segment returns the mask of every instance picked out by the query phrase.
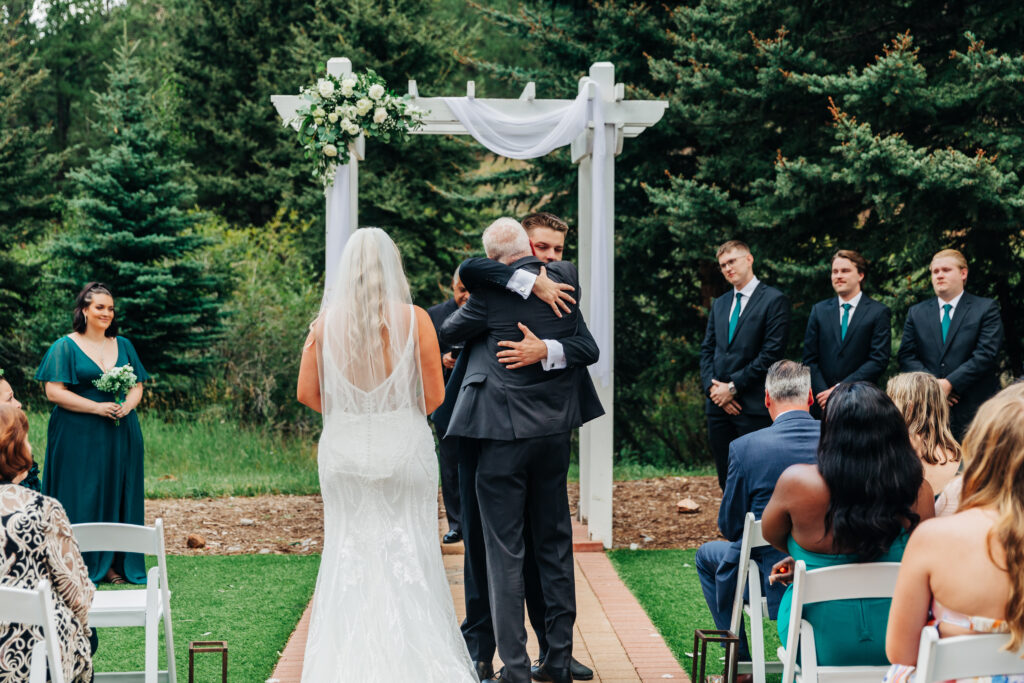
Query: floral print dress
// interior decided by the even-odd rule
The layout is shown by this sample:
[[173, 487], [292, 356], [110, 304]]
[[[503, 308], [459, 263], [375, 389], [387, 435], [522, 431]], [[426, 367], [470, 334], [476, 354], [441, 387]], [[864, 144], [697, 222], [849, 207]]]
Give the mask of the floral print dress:
[[[93, 669], [91, 659], [87, 616], [95, 590], [72, 532], [70, 523], [61, 503], [27, 488], [5, 482], [0, 484], [0, 586], [34, 590], [43, 579], [50, 581], [55, 622], [65, 679], [70, 683], [91, 681]], [[10, 683], [28, 681], [32, 649], [42, 634], [40, 627], [29, 627], [14, 623], [0, 623], [0, 683]]]

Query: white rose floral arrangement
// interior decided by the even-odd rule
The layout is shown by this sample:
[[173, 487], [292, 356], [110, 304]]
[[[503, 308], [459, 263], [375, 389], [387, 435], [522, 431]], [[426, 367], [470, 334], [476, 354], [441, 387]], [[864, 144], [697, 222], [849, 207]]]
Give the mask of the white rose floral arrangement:
[[357, 139], [361, 134], [387, 142], [407, 139], [409, 131], [421, 127], [423, 113], [411, 104], [408, 95], [399, 97], [387, 90], [385, 81], [372, 70], [357, 74], [345, 74], [339, 77], [329, 75], [300, 90], [300, 95], [309, 103], [299, 108], [297, 118], [299, 124], [298, 135], [307, 157], [315, 162], [312, 177], [320, 179], [325, 187], [332, 184], [336, 165], [349, 163], [349, 144]]

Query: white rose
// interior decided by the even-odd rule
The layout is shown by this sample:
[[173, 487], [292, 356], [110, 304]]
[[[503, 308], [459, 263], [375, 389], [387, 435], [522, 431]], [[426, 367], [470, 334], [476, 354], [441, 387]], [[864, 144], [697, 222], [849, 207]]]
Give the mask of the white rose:
[[381, 99], [385, 94], [385, 89], [382, 85], [378, 84], [373, 84], [369, 89], [368, 93], [371, 98], [376, 101]]
[[379, 107], [375, 109], [373, 120], [374, 122], [379, 124], [384, 122], [388, 117], [388, 113], [385, 108]]
[[356, 107], [349, 105], [346, 110], [345, 117], [349, 119], [355, 119], [358, 114]]
[[360, 116], [367, 114], [373, 107], [373, 103], [369, 100], [365, 98], [360, 98], [356, 103], [356, 107], [357, 111]]
[[326, 144], [323, 148], [323, 152], [325, 156], [330, 157], [336, 157], [338, 154], [338, 150], [336, 146], [332, 144]]
[[329, 98], [334, 94], [335, 88], [333, 81], [329, 79], [319, 79], [317, 83], [317, 89], [322, 98]]
[[351, 123], [347, 131], [350, 135], [357, 136], [360, 132], [360, 126], [354, 123]]
[[327, 117], [329, 122], [333, 124], [337, 122], [339, 118], [338, 114], [335, 112], [331, 112]]
[[352, 85], [350, 85], [346, 82], [343, 82], [340, 91], [343, 97], [350, 97], [353, 93], [354, 89]]
[[313, 116], [317, 118], [324, 118], [326, 115], [326, 111], [321, 107], [317, 107], [313, 112]]

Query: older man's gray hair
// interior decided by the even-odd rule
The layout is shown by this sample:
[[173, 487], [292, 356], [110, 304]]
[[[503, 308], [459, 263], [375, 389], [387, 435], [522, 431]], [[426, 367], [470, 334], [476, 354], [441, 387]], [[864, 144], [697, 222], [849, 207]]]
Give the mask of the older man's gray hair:
[[487, 257], [505, 263], [511, 263], [512, 261], [532, 253], [528, 236], [525, 230], [517, 220], [507, 217], [500, 217], [485, 229], [482, 238], [484, 247]]
[[781, 360], [776, 362], [769, 368], [765, 382], [765, 390], [772, 400], [778, 403], [801, 403], [807, 400], [811, 387], [811, 376], [809, 367], [790, 360]]

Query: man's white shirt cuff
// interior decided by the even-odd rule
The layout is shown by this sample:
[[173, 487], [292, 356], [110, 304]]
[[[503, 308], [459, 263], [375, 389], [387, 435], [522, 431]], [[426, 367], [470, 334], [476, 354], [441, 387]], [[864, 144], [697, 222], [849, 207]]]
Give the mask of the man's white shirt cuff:
[[567, 365], [563, 345], [556, 340], [544, 339], [543, 341], [547, 347], [548, 354], [546, 358], [541, 360], [542, 368], [546, 371], [564, 369]]
[[521, 268], [515, 271], [506, 285], [506, 289], [521, 296], [525, 300], [529, 298], [538, 275]]

